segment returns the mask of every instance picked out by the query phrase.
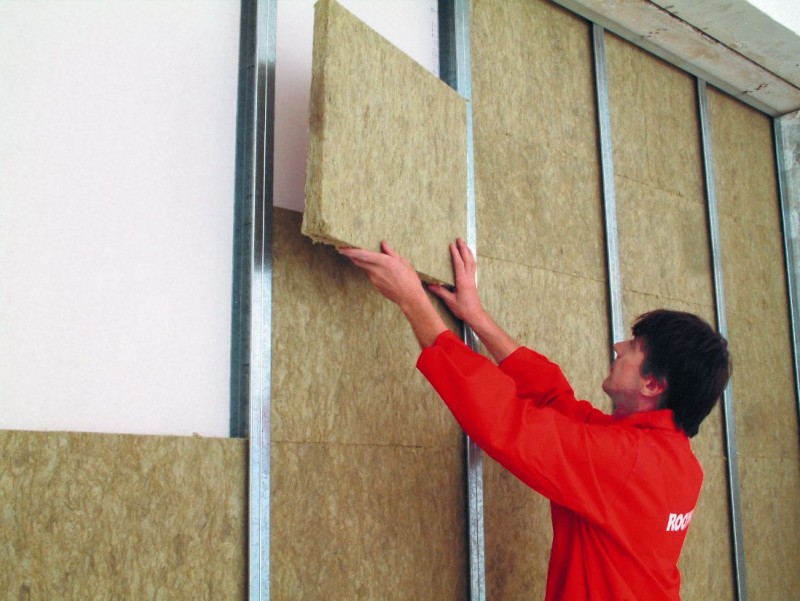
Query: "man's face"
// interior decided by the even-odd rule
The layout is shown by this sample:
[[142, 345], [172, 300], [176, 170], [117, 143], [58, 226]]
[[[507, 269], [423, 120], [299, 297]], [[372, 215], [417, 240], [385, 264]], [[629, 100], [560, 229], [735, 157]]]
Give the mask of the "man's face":
[[646, 382], [641, 373], [642, 365], [645, 359], [645, 354], [640, 341], [635, 338], [614, 344], [616, 356], [610, 367], [608, 375], [604, 381], [602, 387], [605, 393], [611, 398], [613, 407], [613, 415], [621, 417], [633, 413], [639, 410], [640, 399], [645, 387]]

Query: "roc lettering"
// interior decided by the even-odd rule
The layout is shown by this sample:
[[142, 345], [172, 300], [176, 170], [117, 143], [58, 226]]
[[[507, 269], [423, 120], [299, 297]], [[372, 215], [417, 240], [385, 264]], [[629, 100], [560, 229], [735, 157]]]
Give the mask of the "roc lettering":
[[670, 513], [666, 528], [666, 531], [684, 531], [688, 526], [692, 517], [693, 511], [683, 514]]

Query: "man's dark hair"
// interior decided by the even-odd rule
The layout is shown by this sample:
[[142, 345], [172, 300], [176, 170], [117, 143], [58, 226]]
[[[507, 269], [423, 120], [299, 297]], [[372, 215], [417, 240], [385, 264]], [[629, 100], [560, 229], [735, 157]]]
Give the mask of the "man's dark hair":
[[633, 336], [642, 342], [646, 354], [640, 373], [665, 380], [667, 387], [660, 400], [660, 407], [673, 410], [675, 424], [690, 437], [695, 436], [703, 419], [710, 413], [727, 384], [731, 370], [727, 341], [706, 322], [693, 314], [662, 309], [649, 312], [638, 317], [632, 328]]

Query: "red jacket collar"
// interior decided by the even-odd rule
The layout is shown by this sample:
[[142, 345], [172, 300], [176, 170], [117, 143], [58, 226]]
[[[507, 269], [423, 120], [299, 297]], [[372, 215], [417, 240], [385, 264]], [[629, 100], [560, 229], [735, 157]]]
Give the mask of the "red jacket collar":
[[648, 411], [631, 414], [614, 420], [618, 423], [640, 428], [666, 430], [674, 432], [680, 432], [676, 426], [673, 417], [673, 411], [670, 409], [660, 409], [662, 410]]

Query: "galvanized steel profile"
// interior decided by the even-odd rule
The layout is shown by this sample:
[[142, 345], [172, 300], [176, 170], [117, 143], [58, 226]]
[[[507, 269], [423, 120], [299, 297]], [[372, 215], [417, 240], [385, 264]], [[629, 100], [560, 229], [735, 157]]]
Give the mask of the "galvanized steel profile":
[[[712, 140], [708, 106], [706, 81], [697, 79], [698, 108], [700, 124], [706, 196], [708, 224], [711, 252], [715, 307], [718, 331], [727, 339], [728, 335], [720, 236]], [[724, 424], [724, 438], [727, 461], [728, 491], [731, 519], [731, 529], [735, 578], [737, 599], [743, 601], [747, 599], [742, 520], [738, 459], [733, 408], [733, 396], [732, 385], [730, 381], [723, 394], [722, 405]]]
[[776, 158], [784, 242], [784, 249], [786, 264], [787, 284], [789, 295], [790, 319], [796, 400], [798, 404], [798, 415], [800, 419], [800, 358], [798, 354], [798, 344], [800, 340], [800, 300], [798, 296], [798, 285], [800, 285], [800, 110], [774, 120]]
[[605, 45], [605, 29], [594, 23], [592, 29], [597, 113], [600, 148], [600, 159], [604, 213], [604, 221], [606, 248], [606, 263], [608, 279], [608, 293], [611, 328], [612, 346], [625, 338], [625, 332], [622, 305], [622, 287], [619, 256], [617, 219], [610, 108]]
[[270, 430], [272, 335], [272, 203], [274, 130], [274, 104], [277, 0], [242, 0], [239, 69], [239, 100], [237, 120], [236, 193], [237, 230], [235, 236], [234, 263], [234, 313], [233, 317], [231, 427], [232, 435], [247, 436], [249, 444], [248, 491], [248, 597], [251, 601], [268, 601], [270, 593]]
[[[474, 185], [474, 156], [470, 35], [470, 9], [468, 0], [438, 0], [439, 24], [440, 77], [467, 99], [467, 196], [465, 200], [467, 207], [467, 243], [477, 257], [477, 230]], [[480, 448], [467, 436], [465, 440], [466, 453], [467, 496], [470, 601], [485, 601], [486, 597], [482, 455]], [[463, 328], [463, 340], [474, 350], [478, 351], [479, 343], [473, 331], [465, 324]]]

